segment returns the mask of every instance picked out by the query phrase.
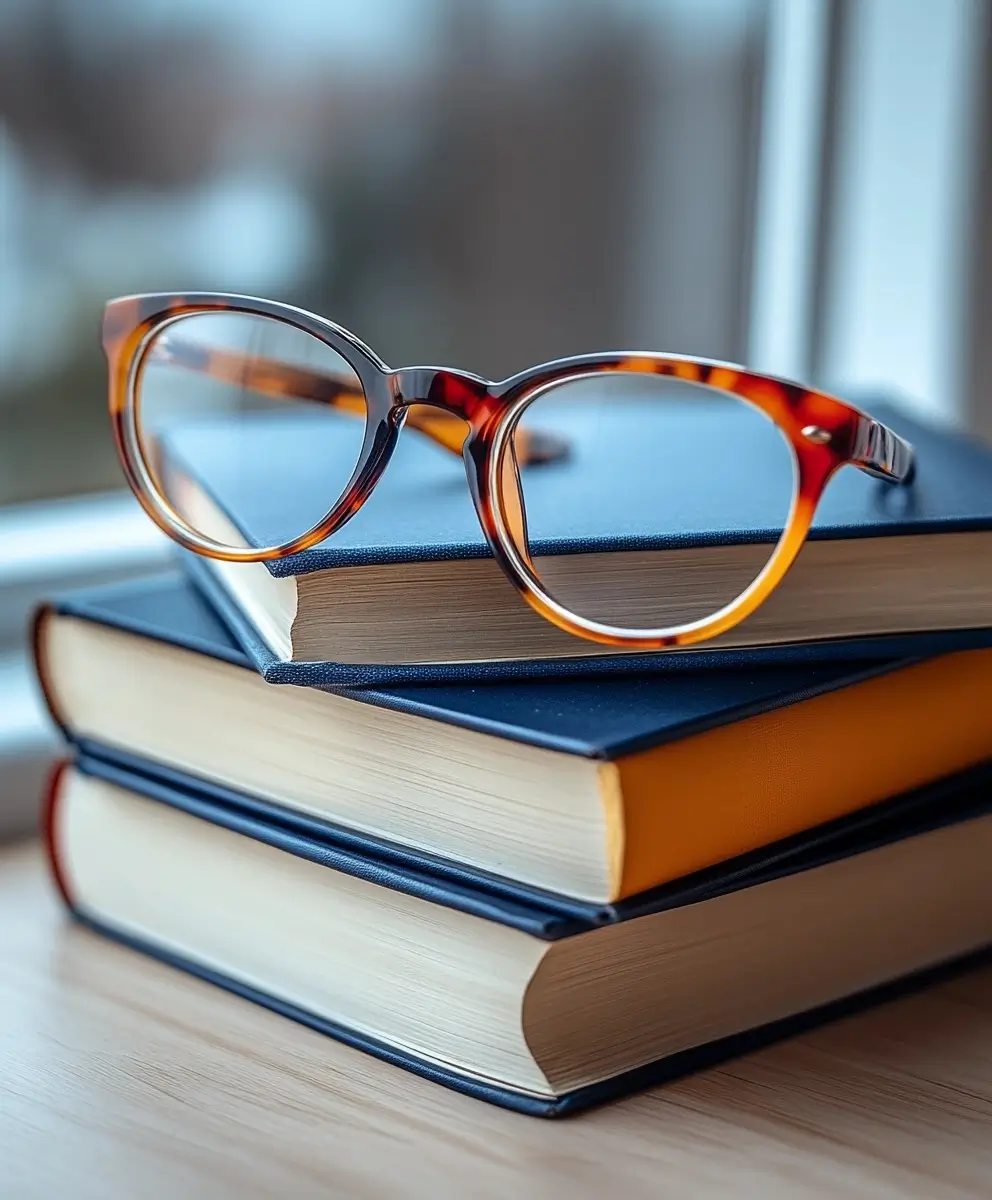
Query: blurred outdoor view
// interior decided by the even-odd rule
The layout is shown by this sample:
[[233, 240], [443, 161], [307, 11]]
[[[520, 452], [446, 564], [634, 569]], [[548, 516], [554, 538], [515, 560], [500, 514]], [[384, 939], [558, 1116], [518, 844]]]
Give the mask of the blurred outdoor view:
[[96, 337], [104, 300], [133, 291], [220, 290], [291, 300], [349, 326], [391, 364], [443, 363], [498, 377], [558, 355], [627, 345], [735, 358], [743, 357], [765, 6], [756, 0], [293, 0], [0, 0], [0, 504], [119, 487], [106, 419], [104, 365]]

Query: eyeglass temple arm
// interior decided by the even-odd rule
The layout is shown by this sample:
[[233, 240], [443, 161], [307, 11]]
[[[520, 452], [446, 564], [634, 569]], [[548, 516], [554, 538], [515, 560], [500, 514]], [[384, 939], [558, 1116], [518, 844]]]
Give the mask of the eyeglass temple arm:
[[854, 435], [849, 461], [868, 474], [891, 483], [907, 485], [914, 481], [916, 470], [915, 452], [911, 444], [884, 424], [866, 415], [861, 415]]
[[[273, 397], [299, 399], [327, 405], [341, 411], [365, 417], [365, 397], [356, 376], [313, 370], [261, 356], [252, 356], [182, 340], [164, 333], [156, 340], [150, 352], [153, 358]], [[461, 457], [465, 436], [465, 422], [457, 415], [423, 405], [412, 405], [407, 410], [406, 423], [449, 451]], [[563, 459], [570, 453], [567, 441], [549, 432], [518, 427], [514, 436], [514, 449], [520, 466], [527, 466]]]

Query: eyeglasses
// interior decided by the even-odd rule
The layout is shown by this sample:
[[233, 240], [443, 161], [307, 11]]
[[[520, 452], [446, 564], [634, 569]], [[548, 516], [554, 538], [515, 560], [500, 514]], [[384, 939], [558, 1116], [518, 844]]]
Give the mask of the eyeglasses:
[[[299, 554], [336, 533], [368, 502], [407, 427], [464, 461], [472, 501], [491, 553], [524, 600], [557, 627], [597, 643], [654, 650], [702, 642], [734, 627], [766, 600], [796, 559], [828, 481], [846, 463], [891, 484], [910, 482], [914, 467], [912, 446], [886, 426], [837, 398], [728, 364], [665, 354], [608, 352], [557, 360], [494, 383], [461, 371], [428, 367], [390, 369], [354, 335], [327, 320], [279, 302], [206, 293], [125, 297], [107, 304], [103, 327], [114, 435], [128, 482], [148, 515], [177, 543], [196, 553], [228, 562], [255, 563]], [[382, 486], [395, 511], [424, 501], [418, 488], [449, 488], [429, 447], [403, 446], [396, 487]], [[247, 499], [253, 514], [250, 534], [230, 517]], [[685, 557], [699, 544], [711, 546], [708, 555]]]

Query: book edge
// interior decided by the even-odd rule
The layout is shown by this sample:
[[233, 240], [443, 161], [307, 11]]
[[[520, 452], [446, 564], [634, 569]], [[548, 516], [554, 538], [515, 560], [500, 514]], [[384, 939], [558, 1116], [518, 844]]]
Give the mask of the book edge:
[[[332, 661], [277, 659], [203, 559], [186, 552], [180, 558], [188, 575], [266, 682], [353, 692], [442, 683], [452, 684], [605, 678], [632, 673], [651, 674], [684, 671], [695, 672], [803, 665], [827, 665], [849, 662], [865, 666], [915, 660], [963, 649], [980, 648], [992, 644], [992, 629], [983, 628], [884, 634], [845, 639], [828, 639], [744, 648], [673, 650], [622, 655], [606, 654], [570, 658], [512, 659], [471, 662], [407, 664], [344, 664]], [[609, 757], [644, 747], [638, 739], [595, 749], [595, 756]]]
[[575, 1115], [619, 1098], [707, 1070], [837, 1020], [921, 990], [992, 962], [992, 947], [985, 947], [965, 955], [926, 966], [909, 974], [803, 1012], [672, 1055], [583, 1088], [547, 1099], [479, 1080], [471, 1076], [434, 1063], [311, 1012], [208, 967], [106, 925], [69, 904], [70, 913], [78, 923], [101, 936], [150, 957], [332, 1039], [448, 1089], [521, 1114], [549, 1118]]

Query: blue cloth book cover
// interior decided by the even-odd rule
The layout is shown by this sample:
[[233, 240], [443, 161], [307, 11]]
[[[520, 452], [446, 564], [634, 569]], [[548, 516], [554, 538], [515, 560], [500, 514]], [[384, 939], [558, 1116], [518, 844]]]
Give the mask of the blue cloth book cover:
[[[457, 458], [409, 430], [367, 504], [328, 541], [300, 554], [262, 564], [228, 564], [187, 554], [186, 566], [268, 682], [388, 687], [408, 682], [583, 675], [915, 655], [989, 643], [992, 620], [992, 453], [963, 437], [872, 406], [915, 446], [918, 470], [912, 486], [895, 488], [845, 468], [830, 482], [799, 560], [774, 594], [751, 618], [711, 643], [667, 653], [623, 653], [564, 633], [525, 606], [489, 555]], [[752, 421], [734, 422], [721, 408], [703, 405], [670, 405], [644, 428], [645, 406], [616, 406], [608, 421], [581, 413], [567, 422], [573, 451], [566, 461], [527, 468], [528, 524], [543, 531], [531, 552], [615, 579], [623, 595], [687, 596], [686, 604], [705, 603], [698, 589], [715, 588], [720, 605], [752, 576], [734, 556], [766, 553], [783, 526], [782, 479]], [[173, 439], [175, 485], [208, 526], [245, 545], [264, 545], [293, 522], [312, 523], [327, 473], [342, 445], [325, 418], [307, 440], [270, 417], [238, 423], [224, 439], [211, 429], [191, 429]], [[688, 441], [705, 447], [705, 476], [666, 448]], [[266, 470], [290, 451], [281, 441], [292, 434], [293, 470]]]

